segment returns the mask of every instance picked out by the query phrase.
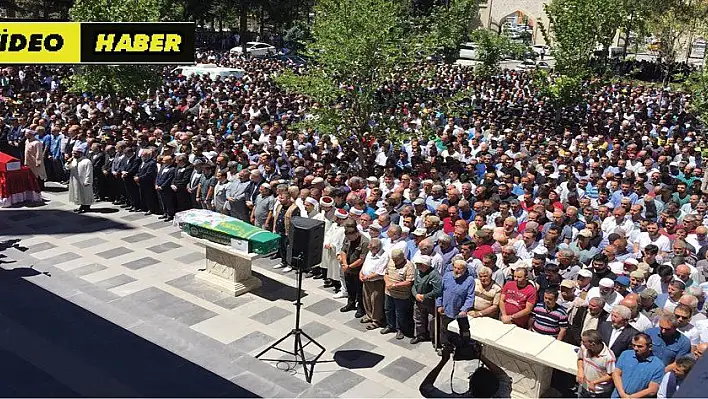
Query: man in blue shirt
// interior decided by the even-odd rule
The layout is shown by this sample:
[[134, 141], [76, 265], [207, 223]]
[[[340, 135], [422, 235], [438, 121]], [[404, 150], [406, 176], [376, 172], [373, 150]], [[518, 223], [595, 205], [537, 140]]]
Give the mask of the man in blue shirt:
[[689, 355], [691, 351], [691, 344], [689, 339], [679, 331], [677, 330], [678, 322], [675, 316], [670, 314], [663, 314], [659, 319], [658, 326], [647, 330], [646, 333], [651, 337], [653, 348], [653, 354], [663, 362], [664, 366], [671, 364], [676, 358]]
[[637, 193], [633, 192], [631, 182], [624, 180], [620, 186], [620, 190], [615, 191], [612, 195], [610, 200], [615, 208], [619, 207], [622, 198], [626, 197], [630, 199], [632, 204], [636, 203], [639, 199]]
[[615, 368], [612, 374], [612, 378], [615, 388], [610, 397], [616, 398], [623, 397], [648, 397], [655, 396], [664, 375], [664, 366], [660, 359], [653, 355], [652, 350], [652, 340], [646, 333], [639, 333], [634, 336], [632, 343], [633, 350], [627, 350], [622, 353], [616, 363]]
[[445, 273], [442, 282], [442, 295], [436, 299], [436, 305], [437, 311], [441, 314], [440, 335], [440, 339], [443, 346], [449, 346], [448, 329], [448, 325], [452, 320], [457, 320], [460, 333], [464, 341], [469, 340], [469, 322], [467, 316], [468, 311], [473, 310], [475, 295], [475, 281], [473, 276], [468, 272], [467, 263], [463, 260], [458, 260], [453, 263], [452, 270]]

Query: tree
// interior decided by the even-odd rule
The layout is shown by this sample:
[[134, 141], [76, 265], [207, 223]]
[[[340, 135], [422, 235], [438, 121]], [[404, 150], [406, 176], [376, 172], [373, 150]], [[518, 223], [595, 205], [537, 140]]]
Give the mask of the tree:
[[0, 0], [0, 9], [6, 9], [8, 18], [19, 18], [54, 19], [66, 20], [68, 17], [68, 11], [74, 1], [71, 0]]
[[542, 96], [552, 105], [555, 112], [555, 121], [557, 125], [560, 121], [564, 109], [581, 104], [583, 92], [583, 82], [581, 78], [577, 76], [555, 75], [550, 74], [540, 69], [536, 74], [534, 81]]
[[698, 20], [705, 20], [704, 5], [698, 0], [651, 0], [651, 10], [648, 20], [649, 30], [659, 39], [659, 51], [658, 55], [663, 71], [663, 80], [665, 84], [669, 82], [682, 45], [682, 39], [686, 38], [687, 33], [690, 41], [690, 34], [696, 27]]
[[497, 72], [499, 68], [499, 63], [504, 59], [505, 55], [520, 53], [522, 48], [526, 46], [512, 42], [508, 36], [498, 34], [489, 30], [481, 29], [471, 33], [471, 40], [477, 44], [476, 52], [477, 58], [480, 62], [476, 67], [476, 72], [484, 76], [489, 76]]
[[703, 70], [692, 73], [684, 84], [685, 88], [692, 94], [692, 98], [689, 104], [689, 111], [695, 114], [699, 120], [704, 126], [708, 126], [708, 72]]
[[[137, 96], [157, 87], [162, 84], [162, 80], [156, 68], [152, 66], [140, 65], [123, 65], [119, 66], [101, 65], [82, 67], [77, 74], [71, 77], [69, 84], [70, 89], [76, 92], [125, 96]], [[75, 5], [69, 10], [72, 21], [87, 22], [154, 22], [160, 20], [160, 5], [158, 0], [126, 0], [122, 1], [110, 0], [76, 0]]]
[[556, 71], [569, 76], [584, 76], [588, 74], [588, 65], [599, 44], [603, 50], [603, 57], [607, 58], [608, 50], [617, 31], [623, 24], [625, 20], [625, 13], [620, 0], [553, 0], [544, 7], [549, 19], [549, 27], [542, 26], [544, 33], [550, 40], [556, 62]]
[[[461, 32], [464, 28], [447, 28], [425, 25], [430, 20], [414, 18], [411, 14], [411, 4], [409, 0], [319, 0], [315, 6], [315, 19], [311, 30], [312, 40], [306, 47], [306, 54], [313, 59], [314, 66], [302, 75], [287, 71], [275, 80], [288, 91], [306, 95], [318, 104], [312, 110], [314, 117], [303, 124], [316, 129], [322, 134], [335, 134], [342, 141], [350, 141], [360, 160], [364, 160], [363, 142], [370, 137], [385, 137], [393, 142], [402, 137], [400, 130], [376, 115], [382, 115], [388, 105], [380, 97], [380, 89], [396, 74], [413, 70], [412, 66], [443, 48], [452, 45], [452, 40], [442, 36], [441, 32]], [[433, 9], [434, 21], [444, 20], [443, 6]]]
[[426, 36], [429, 41], [427, 45], [435, 49], [439, 55], [448, 62], [453, 62], [457, 59], [459, 44], [465, 40], [469, 34], [472, 23], [472, 18], [477, 18], [478, 12], [478, 2], [471, 0], [456, 0], [433, 8], [428, 17], [424, 15], [420, 17], [420, 22], [417, 24], [424, 29], [430, 29]]

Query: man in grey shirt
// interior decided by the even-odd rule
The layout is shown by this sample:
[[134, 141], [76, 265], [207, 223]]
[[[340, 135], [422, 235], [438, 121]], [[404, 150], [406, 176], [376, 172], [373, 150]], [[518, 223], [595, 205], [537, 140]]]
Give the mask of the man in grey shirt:
[[230, 212], [230, 216], [246, 222], [251, 221], [247, 211], [246, 200], [246, 190], [250, 182], [249, 177], [249, 171], [246, 169], [242, 169], [238, 174], [238, 179], [230, 183], [227, 192], [227, 199]]
[[268, 214], [271, 212], [276, 198], [272, 194], [272, 189], [268, 183], [262, 183], [259, 188], [259, 193], [256, 197], [250, 219], [251, 223], [260, 228], [267, 229], [264, 225], [267, 219]]

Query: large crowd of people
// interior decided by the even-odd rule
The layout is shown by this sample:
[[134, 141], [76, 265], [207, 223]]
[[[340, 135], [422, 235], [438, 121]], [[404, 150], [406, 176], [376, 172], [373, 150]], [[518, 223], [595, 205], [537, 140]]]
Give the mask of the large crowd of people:
[[[41, 181], [66, 182], [78, 212], [89, 212], [96, 200], [170, 222], [178, 211], [199, 208], [220, 212], [282, 235], [276, 268], [283, 273], [298, 273], [285, 263], [290, 220], [296, 216], [321, 219], [326, 225], [322, 264], [307, 273], [342, 300], [341, 312], [352, 312], [370, 331], [410, 340], [411, 345], [433, 339], [433, 320], [439, 316], [443, 350], [452, 343], [447, 325], [458, 322], [462, 338], [469, 336], [468, 317], [492, 317], [578, 346], [578, 394], [584, 397], [649, 396], [670, 397], [708, 345], [708, 329], [706, 297], [708, 270], [708, 181], [701, 158], [708, 155], [708, 142], [698, 121], [690, 112], [691, 95], [648, 86], [624, 84], [587, 85], [584, 103], [557, 111], [539, 91], [532, 74], [506, 70], [491, 78], [476, 77], [469, 67], [427, 64], [392, 75], [379, 94], [385, 110], [371, 117], [371, 123], [393, 122], [405, 138], [400, 144], [383, 137], [364, 136], [363, 153], [350, 144], [353, 138], [297, 127], [296, 122], [312, 117], [312, 100], [278, 88], [272, 77], [287, 68], [306, 68], [271, 59], [244, 59], [211, 51], [198, 54], [199, 60], [246, 69], [243, 79], [166, 73], [163, 87], [141, 98], [69, 94], [64, 86], [70, 67], [11, 67], [0, 72], [0, 150], [21, 157]], [[462, 91], [472, 92], [461, 115], [446, 115], [437, 100]]]

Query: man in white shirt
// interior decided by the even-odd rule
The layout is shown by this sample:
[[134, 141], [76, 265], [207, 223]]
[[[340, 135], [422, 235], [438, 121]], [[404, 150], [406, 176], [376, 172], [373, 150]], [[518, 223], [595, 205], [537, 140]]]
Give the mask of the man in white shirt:
[[366, 314], [361, 320], [362, 323], [371, 323], [366, 328], [370, 330], [385, 326], [384, 311], [385, 286], [384, 277], [389, 259], [389, 252], [383, 249], [381, 241], [377, 238], [372, 238], [368, 244], [369, 251], [367, 254], [360, 271], [360, 279], [363, 283], [363, 297], [364, 309]]
[[659, 255], [662, 256], [667, 253], [671, 251], [671, 245], [670, 241], [668, 237], [659, 233], [659, 228], [657, 222], [649, 222], [647, 225], [646, 232], [642, 232], [639, 234], [637, 242], [641, 251], [643, 251], [646, 246], [650, 244], [656, 245], [659, 249]]
[[628, 237], [634, 228], [634, 225], [631, 219], [626, 218], [626, 210], [622, 207], [618, 207], [613, 210], [613, 217], [608, 217], [602, 222], [601, 229], [605, 234], [609, 234], [614, 233], [617, 227], [621, 228]]
[[629, 321], [630, 325], [640, 332], [643, 332], [653, 327], [651, 320], [645, 315], [639, 311], [639, 303], [640, 299], [638, 294], [634, 293], [631, 293], [621, 300], [620, 304], [630, 309], [631, 313], [631, 317]]
[[390, 257], [392, 251], [395, 249], [399, 249], [406, 252], [407, 247], [407, 243], [405, 239], [402, 234], [402, 228], [398, 225], [390, 224], [389, 228], [385, 234], [387, 235], [389, 239], [386, 244], [384, 249]]
[[618, 293], [614, 290], [614, 281], [608, 278], [602, 278], [599, 282], [599, 286], [591, 288], [588, 292], [586, 299], [590, 299], [596, 297], [601, 297], [605, 302], [604, 310], [610, 313], [615, 305], [619, 304], [622, 299], [624, 299], [622, 295]]

